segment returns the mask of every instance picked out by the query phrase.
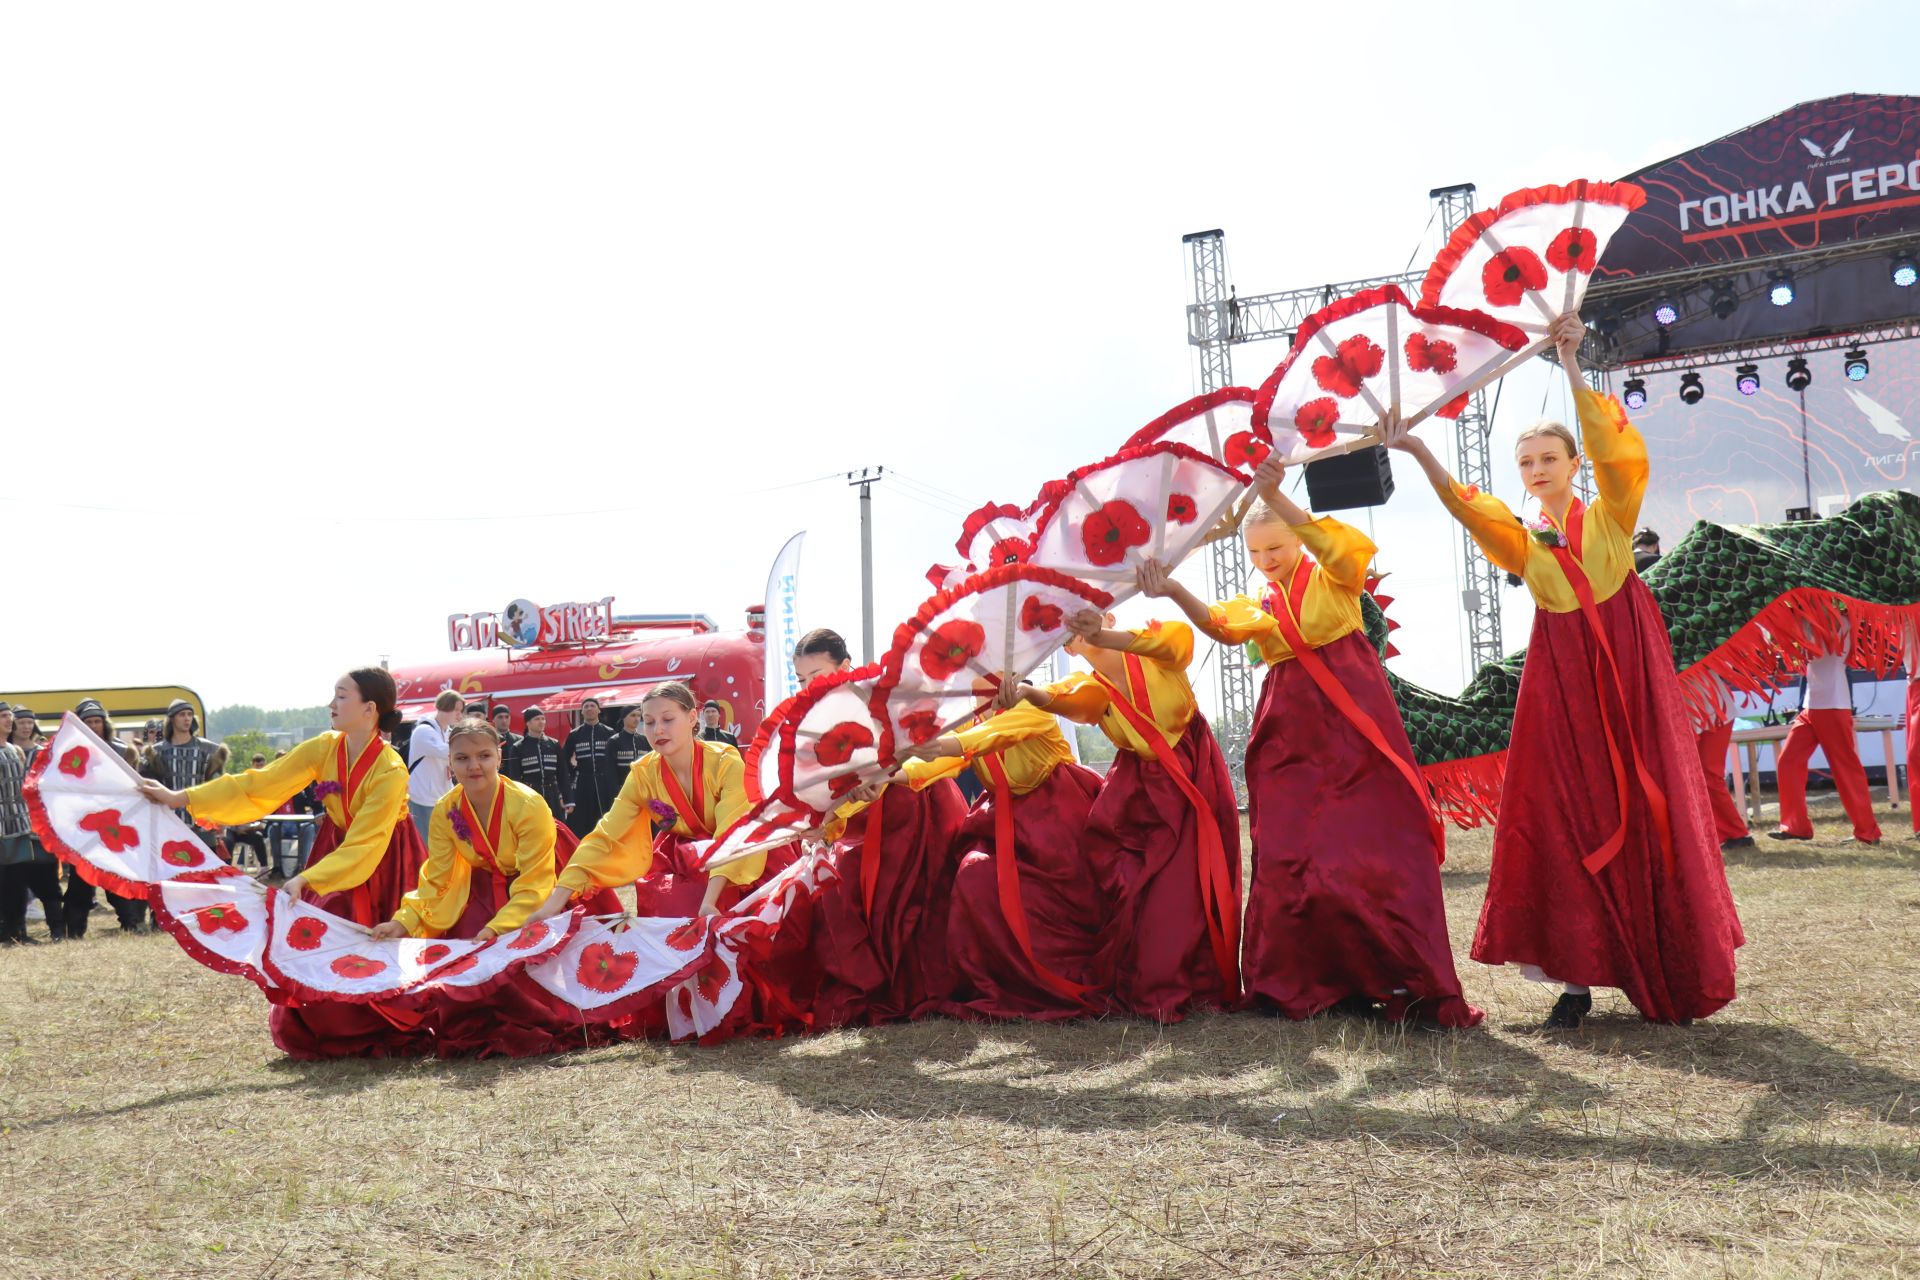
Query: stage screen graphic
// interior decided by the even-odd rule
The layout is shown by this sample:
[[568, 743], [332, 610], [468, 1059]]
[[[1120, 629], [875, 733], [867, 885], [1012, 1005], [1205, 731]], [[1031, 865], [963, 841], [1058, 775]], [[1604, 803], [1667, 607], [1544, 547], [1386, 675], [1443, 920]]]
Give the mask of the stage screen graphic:
[[[1679, 373], [1667, 373], [1647, 378], [1647, 407], [1631, 415], [1650, 448], [1652, 479], [1640, 523], [1658, 531], [1669, 549], [1698, 519], [1739, 524], [1779, 522], [1789, 509], [1810, 505], [1815, 515], [1831, 514], [1866, 493], [1892, 488], [1920, 493], [1920, 340], [1868, 347], [1869, 375], [1858, 383], [1845, 379], [1843, 352], [1823, 351], [1806, 356], [1813, 379], [1805, 394], [1805, 466], [1803, 460], [1800, 396], [1785, 387], [1786, 359], [1760, 362], [1760, 392], [1748, 398], [1737, 393], [1731, 366], [1700, 369], [1707, 396], [1690, 406], [1679, 400]], [[1612, 393], [1620, 395], [1623, 382], [1616, 374]]]

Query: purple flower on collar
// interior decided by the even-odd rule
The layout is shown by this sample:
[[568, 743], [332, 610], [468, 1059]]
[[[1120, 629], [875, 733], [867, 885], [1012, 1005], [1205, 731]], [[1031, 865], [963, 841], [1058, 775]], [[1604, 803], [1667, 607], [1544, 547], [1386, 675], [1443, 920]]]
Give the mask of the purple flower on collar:
[[331, 780], [325, 780], [318, 783], [316, 787], [316, 798], [323, 801], [331, 796], [338, 795], [342, 790], [341, 784], [337, 781]]
[[452, 828], [455, 835], [461, 840], [472, 843], [473, 833], [465, 815], [458, 806], [451, 810], [450, 819]]
[[649, 800], [649, 809], [654, 819], [658, 822], [664, 824], [672, 824], [678, 821], [677, 811], [667, 804], [659, 800]]
[[1556, 549], [1567, 545], [1564, 535], [1548, 516], [1543, 513], [1533, 519], [1526, 522], [1526, 526], [1533, 540], [1540, 545], [1549, 549]]

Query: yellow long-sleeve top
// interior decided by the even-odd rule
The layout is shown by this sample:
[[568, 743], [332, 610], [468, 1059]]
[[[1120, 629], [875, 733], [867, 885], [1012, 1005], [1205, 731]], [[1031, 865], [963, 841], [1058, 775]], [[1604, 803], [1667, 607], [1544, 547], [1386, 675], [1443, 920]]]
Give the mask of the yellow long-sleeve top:
[[[374, 756], [347, 806], [346, 783], [337, 764], [342, 732], [328, 731], [302, 743], [263, 768], [218, 778], [185, 791], [189, 812], [204, 825], [239, 825], [265, 818], [307, 786], [318, 782], [322, 807], [342, 833], [340, 844], [301, 873], [308, 887], [319, 895], [356, 888], [370, 877], [387, 851], [395, 827], [406, 813], [408, 770], [398, 755], [376, 735], [363, 751]], [[350, 775], [360, 762], [350, 759], [347, 771]]]
[[[551, 808], [540, 794], [516, 781], [503, 778], [498, 782], [501, 809], [498, 839], [490, 862], [475, 846], [486, 837], [464, 813], [458, 827], [453, 820], [464, 792], [459, 786], [435, 804], [429, 824], [428, 857], [421, 869], [418, 886], [405, 895], [393, 917], [415, 937], [439, 937], [456, 925], [467, 905], [474, 873], [492, 875], [495, 868], [510, 881], [509, 898], [486, 924], [497, 936], [519, 928], [554, 888], [556, 830]], [[482, 827], [490, 821], [491, 801], [486, 809], [470, 806]]]
[[[577, 895], [594, 887], [619, 887], [647, 875], [653, 861], [653, 802], [675, 809], [674, 833], [683, 837], [704, 839], [719, 835], [753, 806], [744, 786], [744, 763], [738, 750], [726, 744], [697, 740], [692, 744], [701, 770], [704, 834], [695, 832], [662, 780], [667, 764], [658, 752], [650, 752], [633, 763], [613, 805], [581, 843], [555, 883]], [[718, 868], [716, 873], [740, 885], [750, 884], [764, 872], [766, 855], [762, 852]]]
[[[1359, 600], [1377, 547], [1360, 530], [1324, 515], [1302, 525], [1290, 526], [1312, 558], [1310, 574], [1300, 605], [1298, 622], [1301, 635], [1311, 648], [1321, 648], [1364, 626]], [[1208, 620], [1221, 637], [1235, 643], [1252, 640], [1269, 666], [1295, 657], [1277, 622], [1260, 600], [1243, 595], [1212, 606]], [[1274, 583], [1274, 589], [1285, 593], [1289, 583]]]
[[944, 778], [952, 778], [970, 765], [984, 784], [991, 787], [994, 781], [984, 758], [997, 755], [1013, 795], [1025, 795], [1044, 783], [1058, 765], [1072, 761], [1072, 751], [1052, 713], [1024, 703], [956, 733], [964, 755], [908, 762], [904, 772], [909, 783], [916, 791]]
[[[1591, 465], [1599, 500], [1584, 513], [1578, 563], [1591, 584], [1596, 603], [1610, 598], [1633, 573], [1631, 537], [1650, 474], [1645, 444], [1617, 401], [1582, 388], [1577, 397], [1582, 447]], [[1565, 614], [1580, 608], [1573, 588], [1552, 550], [1538, 541], [1504, 503], [1490, 494], [1471, 491], [1455, 482], [1439, 490], [1442, 500], [1494, 564], [1523, 577], [1538, 607]]]
[[[1193, 689], [1185, 673], [1194, 651], [1193, 630], [1185, 623], [1153, 621], [1143, 630], [1133, 631], [1127, 653], [1137, 656], [1144, 690], [1133, 689], [1126, 671], [1114, 682], [1140, 712], [1153, 721], [1168, 745], [1179, 741], [1198, 708]], [[1090, 674], [1076, 673], [1048, 688], [1054, 699], [1046, 710], [1077, 722], [1096, 725], [1116, 746], [1148, 759], [1156, 758], [1152, 747], [1116, 705], [1109, 687]]]

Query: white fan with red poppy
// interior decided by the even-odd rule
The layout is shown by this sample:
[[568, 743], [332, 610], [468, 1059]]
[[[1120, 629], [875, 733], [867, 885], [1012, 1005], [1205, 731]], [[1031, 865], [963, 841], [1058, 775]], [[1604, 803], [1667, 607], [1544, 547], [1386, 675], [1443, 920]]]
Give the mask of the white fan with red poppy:
[[89, 883], [128, 897], [148, 899], [152, 886], [183, 877], [232, 870], [206, 848], [192, 828], [171, 811], [148, 803], [138, 792], [139, 777], [131, 767], [69, 712], [38, 755], [26, 780], [25, 796], [34, 825], [44, 844]]
[[1525, 189], [1507, 195], [1497, 205], [1473, 215], [1455, 231], [1429, 268], [1420, 293], [1423, 305], [1478, 310], [1533, 334], [1544, 334], [1557, 316], [1577, 312], [1602, 253], [1629, 214], [1644, 203], [1646, 193], [1633, 183], [1581, 180], [1566, 184]]
[[677, 1040], [705, 1035], [723, 1023], [745, 989], [742, 969], [763, 961], [771, 943], [795, 906], [837, 877], [836, 864], [829, 850], [821, 849], [806, 853], [782, 869], [725, 914], [711, 920], [712, 956], [707, 964], [668, 991], [665, 1008], [670, 1038]]
[[223, 868], [227, 874], [199, 873], [198, 878], [168, 880], [154, 886], [148, 899], [155, 918], [193, 958], [218, 971], [242, 975], [269, 993], [278, 989], [262, 965], [268, 937], [268, 895], [275, 892], [233, 868]]
[[1276, 449], [1293, 464], [1348, 451], [1375, 438], [1377, 425], [1392, 415], [1413, 424], [1430, 415], [1453, 418], [1465, 407], [1467, 396], [1503, 371], [1528, 341], [1518, 328], [1477, 312], [1412, 307], [1397, 286], [1386, 285], [1341, 299], [1302, 322], [1289, 355], [1260, 387], [1253, 422], [1270, 432]]
[[879, 731], [878, 756], [891, 765], [900, 746], [921, 744], [971, 719], [1003, 683], [1017, 680], [1033, 669], [1066, 639], [1065, 618], [1082, 608], [1106, 609], [1114, 601], [1111, 593], [1033, 562], [1002, 565], [972, 577], [957, 590], [938, 593], [897, 629], [869, 703]]
[[967, 517], [955, 545], [962, 558], [960, 564], [931, 566], [926, 577], [937, 589], [944, 590], [957, 587], [967, 579], [991, 567], [1025, 561], [1031, 552], [1034, 528], [1054, 499], [1043, 491], [1042, 496], [1026, 508], [1005, 504], [987, 503]]
[[411, 938], [373, 940], [367, 927], [277, 892], [267, 902], [267, 942], [262, 967], [275, 984], [302, 1000], [391, 1001], [424, 997], [440, 989], [473, 990], [497, 985], [515, 970], [537, 964], [562, 948], [579, 926], [584, 909], [527, 925], [491, 940]]
[[1151, 557], [1172, 568], [1203, 543], [1220, 519], [1244, 491], [1250, 477], [1183, 443], [1163, 442], [1131, 447], [1105, 462], [1074, 472], [1068, 479], [1066, 492], [1046, 515], [1037, 532], [1030, 563], [1087, 582], [1113, 584], [1116, 597], [1129, 596], [1139, 563]]
[[528, 968], [525, 976], [596, 1023], [621, 1018], [638, 1007], [661, 1000], [668, 988], [702, 971], [713, 959], [714, 937], [707, 917], [639, 917], [623, 921], [589, 920], [543, 963]]

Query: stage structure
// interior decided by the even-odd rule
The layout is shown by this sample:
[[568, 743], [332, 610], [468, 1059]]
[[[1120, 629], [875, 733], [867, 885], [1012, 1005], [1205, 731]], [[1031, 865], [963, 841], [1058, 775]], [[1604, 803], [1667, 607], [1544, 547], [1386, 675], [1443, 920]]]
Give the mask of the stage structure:
[[[1228, 278], [1223, 231], [1216, 229], [1185, 235], [1193, 273], [1193, 300], [1188, 307], [1188, 342], [1199, 351], [1201, 391], [1210, 391], [1233, 384], [1231, 348], [1238, 344], [1278, 339], [1290, 343], [1304, 319], [1342, 297], [1390, 283], [1417, 298], [1428, 268], [1424, 262], [1417, 271], [1239, 298]], [[1472, 539], [1461, 536], [1464, 587], [1462, 602], [1472, 669], [1504, 657], [1500, 609], [1501, 571], [1486, 559]], [[1215, 725], [1243, 804], [1245, 799], [1244, 758], [1255, 706], [1255, 681], [1244, 652], [1237, 646], [1220, 646], [1217, 653], [1222, 711]], [[1491, 489], [1490, 424], [1482, 391], [1455, 420], [1455, 472], [1463, 482]], [[1237, 539], [1221, 539], [1211, 544], [1211, 581], [1217, 599], [1243, 593], [1248, 570]], [[1462, 184], [1431, 190], [1444, 240], [1474, 212], [1474, 185]]]
[[[1648, 193], [1604, 251], [1581, 311], [1590, 331], [1587, 356], [1632, 413], [1648, 410], [1643, 427], [1668, 487], [1689, 500], [1668, 519], [1778, 520], [1796, 510], [1815, 513], [1873, 488], [1914, 487], [1920, 451], [1903, 419], [1920, 420], [1910, 351], [1891, 346], [1920, 335], [1920, 97], [1848, 94], [1805, 103], [1626, 177]], [[1809, 419], [1809, 387], [1822, 399]]]

